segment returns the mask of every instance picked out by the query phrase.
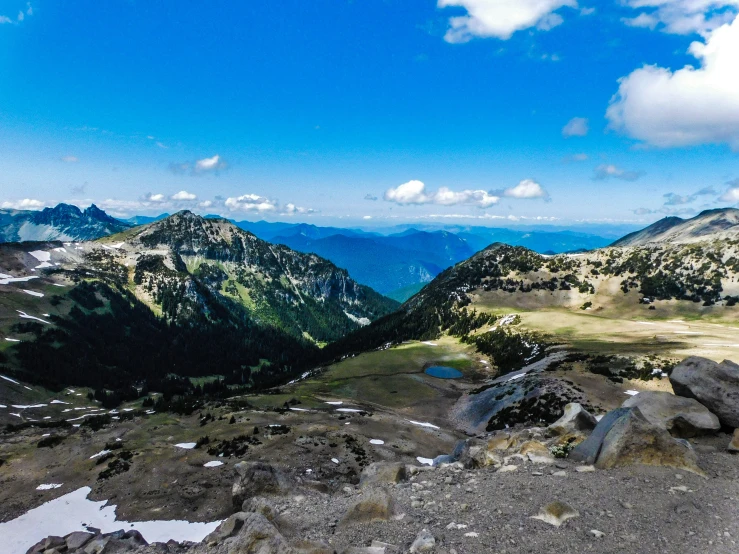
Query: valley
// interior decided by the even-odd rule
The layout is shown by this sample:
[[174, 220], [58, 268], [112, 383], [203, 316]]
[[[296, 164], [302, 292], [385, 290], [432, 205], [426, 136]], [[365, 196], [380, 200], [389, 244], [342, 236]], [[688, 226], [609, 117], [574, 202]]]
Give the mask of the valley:
[[[576, 255], [543, 256], [522, 248], [496, 244], [445, 271], [400, 308], [323, 259], [265, 243], [228, 223], [184, 213], [95, 242], [14, 244], [1, 247], [5, 283], [0, 288], [0, 364], [0, 477], [1, 530], [25, 550], [37, 540], [23, 525], [38, 526], [33, 509], [57, 498], [74, 505], [77, 515], [45, 533], [62, 535], [80, 529], [85, 519], [106, 534], [122, 521], [158, 540], [203, 540], [217, 548], [242, 540], [241, 530], [214, 539], [219, 522], [232, 520], [236, 502], [230, 492], [244, 460], [278, 476], [279, 486], [261, 490], [279, 515], [273, 529], [296, 551], [326, 552], [379, 541], [409, 545], [424, 525], [446, 546], [476, 552], [489, 548], [561, 548], [574, 543], [580, 552], [593, 548], [593, 534], [571, 525], [555, 535], [529, 521], [539, 507], [557, 497], [578, 506], [584, 522], [607, 535], [615, 550], [623, 539], [643, 545], [644, 552], [660, 552], [649, 525], [663, 525], [662, 505], [677, 502], [679, 516], [704, 508], [679, 500], [700, 491], [730, 513], [737, 494], [735, 460], [727, 450], [729, 427], [688, 437], [698, 463], [683, 461], [596, 469], [552, 453], [585, 437], [560, 438], [547, 429], [575, 404], [600, 419], [617, 412], [625, 401], [654, 393], [673, 397], [672, 373], [685, 359], [739, 360], [739, 327], [735, 257], [738, 242], [731, 239], [608, 248]], [[354, 502], [390, 493], [394, 515], [345, 526]], [[723, 553], [739, 529], [705, 520], [678, 552], [689, 552], [718, 530]], [[405, 468], [397, 480], [364, 485], [377, 468]], [[487, 519], [480, 494], [496, 507], [493, 528]], [[94, 502], [105, 502], [116, 509], [102, 519]], [[620, 513], [616, 527], [598, 509]], [[505, 456], [490, 449], [506, 436]], [[666, 541], [679, 541], [678, 529], [669, 530]], [[244, 324], [263, 334], [243, 335]], [[433, 377], [431, 366], [453, 378]], [[593, 491], [600, 487], [598, 506], [593, 504]], [[249, 487], [264, 486], [252, 475]]]

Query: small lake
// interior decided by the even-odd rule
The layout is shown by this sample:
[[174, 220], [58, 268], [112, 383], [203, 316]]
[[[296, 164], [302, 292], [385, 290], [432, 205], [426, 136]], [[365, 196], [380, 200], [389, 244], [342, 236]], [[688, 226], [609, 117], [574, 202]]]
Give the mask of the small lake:
[[463, 374], [459, 371], [451, 367], [441, 366], [432, 366], [425, 370], [426, 374], [436, 378], [445, 379], [457, 379], [463, 377]]

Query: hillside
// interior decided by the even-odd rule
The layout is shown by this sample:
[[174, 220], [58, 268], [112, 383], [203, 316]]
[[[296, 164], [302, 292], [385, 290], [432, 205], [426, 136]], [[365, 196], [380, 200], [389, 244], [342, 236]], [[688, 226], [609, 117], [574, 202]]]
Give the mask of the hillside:
[[623, 313], [640, 309], [662, 314], [677, 310], [698, 315], [709, 310], [734, 310], [739, 300], [739, 239], [685, 244], [651, 244], [646, 247], [610, 247], [583, 254], [541, 255], [521, 247], [495, 244], [443, 272], [402, 306], [400, 311], [378, 321], [332, 346], [337, 353], [355, 352], [412, 339], [430, 340], [456, 327], [463, 334], [485, 324], [487, 320], [476, 314], [505, 307], [526, 310], [560, 309], [604, 313]]
[[706, 241], [727, 239], [732, 240], [739, 240], [739, 209], [725, 208], [704, 211], [695, 217], [687, 220], [677, 217], [667, 217], [641, 230], [626, 236], [613, 243], [613, 246], [642, 246], [655, 243], [687, 244]]
[[271, 384], [311, 366], [319, 357], [318, 344], [333, 341], [396, 309], [397, 303], [354, 281], [346, 271], [317, 256], [303, 254], [265, 242], [223, 220], [205, 219], [187, 211], [94, 243], [14, 243], [0, 246], [0, 333], [3, 337], [0, 361], [8, 364], [3, 371], [52, 386], [76, 384], [120, 390], [137, 382], [161, 380], [168, 375], [220, 375], [233, 384]]
[[337, 234], [326, 237], [314, 239], [302, 234], [275, 237], [273, 241], [302, 252], [309, 252], [317, 254], [348, 270], [352, 276], [361, 282], [384, 294], [388, 294], [411, 285], [429, 282], [444, 269], [471, 256], [474, 252], [466, 242], [455, 235], [444, 232], [433, 233], [413, 231], [402, 235], [384, 236], [350, 236]]
[[46, 208], [40, 211], [0, 210], [0, 242], [39, 241], [59, 240], [64, 241], [87, 241], [124, 231], [133, 225], [123, 222], [110, 216], [93, 204], [83, 211], [76, 206], [62, 203], [53, 208]]

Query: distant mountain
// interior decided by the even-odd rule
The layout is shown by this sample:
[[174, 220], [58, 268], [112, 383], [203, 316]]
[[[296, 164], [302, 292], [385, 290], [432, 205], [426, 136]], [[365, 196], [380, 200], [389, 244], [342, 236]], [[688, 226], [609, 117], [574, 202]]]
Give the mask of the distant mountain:
[[352, 276], [361, 282], [384, 294], [431, 281], [437, 275], [446, 268], [469, 257], [474, 252], [466, 242], [455, 235], [445, 232], [432, 233], [415, 231], [392, 236], [351, 236], [337, 234], [323, 238], [313, 239], [303, 234], [276, 237], [271, 240], [299, 251], [315, 253], [330, 260], [338, 266], [346, 268]]
[[130, 223], [121, 221], [110, 216], [98, 208], [94, 204], [83, 211], [73, 205], [61, 203], [54, 207], [36, 211], [0, 210], [0, 242], [41, 241], [57, 240], [66, 241], [83, 241], [92, 240], [123, 231], [131, 227]]
[[615, 242], [612, 246], [641, 246], [654, 243], [662, 243], [685, 244], [711, 240], [732, 239], [739, 240], [739, 210], [731, 208], [705, 210], [695, 217], [687, 220], [677, 217], [667, 217], [639, 231], [629, 234]]
[[134, 216], [125, 220], [124, 221], [134, 226], [144, 225], [150, 223], [169, 217], [170, 214], [164, 213], [157, 216], [142, 216], [140, 215]]
[[275, 237], [283, 237], [302, 236], [311, 239], [320, 239], [335, 235], [354, 236], [374, 236], [374, 234], [352, 229], [332, 227], [322, 227], [310, 224], [302, 223], [289, 223], [258, 221], [259, 222], [239, 221], [232, 221], [236, 226], [247, 231], [251, 232], [261, 239], [271, 242], [275, 242]]
[[[160, 379], [168, 375], [224, 375], [230, 384], [270, 383], [308, 368], [320, 360], [321, 346], [394, 311], [399, 304], [354, 281], [345, 270], [320, 257], [266, 242], [223, 219], [206, 219], [186, 211], [105, 239], [65, 247], [62, 243], [17, 243], [0, 246], [0, 265], [5, 281], [0, 299], [0, 335], [20, 339], [12, 353], [26, 379], [55, 386], [76, 384], [120, 390], [142, 380]], [[17, 307], [39, 319], [27, 321], [18, 318]]]

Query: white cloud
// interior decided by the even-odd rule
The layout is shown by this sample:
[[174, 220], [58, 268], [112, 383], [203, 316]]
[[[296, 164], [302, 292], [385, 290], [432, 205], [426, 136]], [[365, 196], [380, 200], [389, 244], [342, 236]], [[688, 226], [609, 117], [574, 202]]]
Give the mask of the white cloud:
[[33, 8], [31, 4], [31, 2], [27, 2], [27, 15], [31, 15], [31, 17], [34, 13]]
[[283, 207], [282, 214], [283, 215], [311, 214], [317, 211], [311, 208], [299, 207], [292, 203], [288, 203]]
[[363, 220], [371, 220], [372, 218], [373, 217], [369, 215], [365, 215], [364, 217], [363, 215]]
[[197, 199], [196, 195], [183, 190], [171, 196], [171, 199], [177, 201], [193, 201]]
[[574, 161], [586, 161], [590, 158], [587, 154], [583, 153], [579, 153], [572, 155], [569, 159], [569, 160]]
[[214, 202], [210, 200], [205, 200], [207, 201], [203, 201], [198, 204], [198, 207], [203, 208], [210, 208], [214, 206]]
[[0, 208], [6, 209], [25, 210], [38, 210], [42, 209], [48, 205], [44, 202], [39, 200], [25, 198], [27, 199], [23, 199], [15, 201], [6, 201], [0, 204]]
[[594, 179], [597, 180], [608, 180], [606, 179], [614, 178], [626, 181], [637, 181], [643, 174], [642, 172], [625, 170], [613, 164], [602, 164], [595, 168], [595, 172]]
[[587, 135], [589, 131], [589, 122], [587, 118], [578, 117], [574, 117], [562, 128], [562, 135], [567, 138], [575, 136], [579, 137], [583, 137]]
[[720, 201], [724, 202], [735, 203], [739, 202], [739, 185], [728, 189], [719, 199]]
[[253, 194], [247, 194], [237, 197], [226, 198], [225, 205], [229, 210], [234, 211], [272, 212], [277, 210], [278, 208], [277, 202], [261, 196]]
[[500, 198], [482, 190], [471, 190], [453, 191], [446, 187], [442, 187], [436, 192], [427, 192], [424, 182], [413, 180], [387, 190], [384, 195], [384, 200], [404, 205], [413, 204], [432, 204], [449, 206], [464, 204], [473, 205], [484, 208], [497, 204]]
[[624, 4], [635, 9], [643, 10], [635, 18], [625, 18], [621, 20], [628, 25], [653, 29], [659, 26], [666, 32], [677, 34], [709, 33], [715, 29], [731, 21], [736, 14], [736, 10], [739, 6], [739, 0], [624, 0]]
[[13, 23], [12, 19], [9, 18], [9, 17], [2, 15], [0, 15], [0, 24], [2, 24]]
[[24, 12], [23, 11], [19, 11], [17, 18], [18, 23], [19, 22], [21, 22], [24, 20], [25, 16]]
[[556, 11], [563, 7], [577, 8], [577, 0], [438, 0], [439, 8], [454, 7], [461, 7], [467, 10], [467, 15], [450, 17], [449, 26], [444, 38], [449, 43], [464, 43], [475, 37], [492, 37], [507, 40], [517, 31], [535, 27], [541, 30], [548, 30], [562, 23], [564, 19]]
[[513, 198], [524, 199], [534, 199], [539, 198], [548, 199], [550, 194], [538, 183], [530, 179], [522, 180], [519, 184], [514, 187], [506, 189], [503, 193], [504, 196]]
[[161, 203], [166, 201], [165, 195], [160, 193], [156, 194], [149, 193], [145, 195], [144, 200], [146, 202]]
[[217, 154], [210, 158], [206, 158], [196, 161], [194, 168], [195, 172], [205, 172], [217, 170], [222, 169], [226, 167], [225, 163], [218, 154]]
[[689, 52], [701, 62], [699, 69], [689, 65], [674, 72], [666, 68], [646, 65], [620, 80], [619, 90], [612, 99], [606, 113], [611, 127], [631, 137], [659, 147], [673, 147], [712, 143], [726, 143], [739, 150], [739, 37], [739, 16], [731, 24], [722, 26], [711, 33], [705, 42], [696, 41], [690, 45]]
[[155, 142], [156, 146], [157, 146], [162, 149], [168, 149], [168, 146], [159, 141], [157, 141]]
[[67, 155], [69, 156], [64, 156], [60, 158], [62, 162], [71, 163], [75, 163], [79, 161], [79, 159], [75, 156]]

